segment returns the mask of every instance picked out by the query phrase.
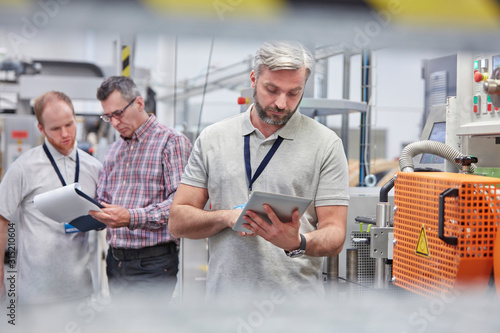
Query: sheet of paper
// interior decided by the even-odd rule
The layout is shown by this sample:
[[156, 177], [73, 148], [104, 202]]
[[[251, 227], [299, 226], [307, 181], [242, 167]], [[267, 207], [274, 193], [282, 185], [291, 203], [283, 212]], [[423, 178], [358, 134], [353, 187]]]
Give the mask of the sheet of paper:
[[81, 190], [78, 183], [67, 185], [35, 196], [33, 201], [36, 208], [46, 216], [58, 222], [62, 223], [71, 221], [83, 215], [88, 215], [89, 210], [101, 211], [101, 209], [95, 204], [77, 193], [75, 189]]

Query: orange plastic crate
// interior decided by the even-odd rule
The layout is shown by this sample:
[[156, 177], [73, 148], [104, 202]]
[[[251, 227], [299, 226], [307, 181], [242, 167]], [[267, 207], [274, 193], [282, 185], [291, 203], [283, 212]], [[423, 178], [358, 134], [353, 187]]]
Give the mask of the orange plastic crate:
[[[493, 254], [497, 227], [500, 222], [500, 179], [480, 176], [441, 172], [419, 172], [407, 173], [399, 172], [394, 187], [394, 204], [396, 208], [394, 215], [394, 238], [396, 242], [393, 250], [393, 273], [395, 285], [425, 296], [433, 296], [450, 293], [453, 288], [470, 287], [473, 283], [475, 288], [486, 288], [493, 269]], [[456, 240], [456, 245], [449, 244], [439, 237], [439, 196], [448, 189], [456, 189], [453, 196], [443, 198], [443, 235], [451, 243]]]

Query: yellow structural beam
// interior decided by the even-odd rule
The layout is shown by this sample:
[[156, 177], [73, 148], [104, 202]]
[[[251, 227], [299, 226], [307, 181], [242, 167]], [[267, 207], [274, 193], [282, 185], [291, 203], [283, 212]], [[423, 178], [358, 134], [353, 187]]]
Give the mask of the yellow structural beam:
[[168, 14], [182, 14], [190, 16], [212, 16], [219, 17], [222, 21], [227, 17], [238, 17], [256, 15], [259, 17], [270, 17], [280, 12], [286, 8], [287, 0], [213, 0], [209, 1], [203, 0], [142, 0], [142, 3], [151, 9], [156, 12]]
[[424, 26], [432, 25], [434, 26], [438, 25], [466, 26], [484, 28], [498, 28], [500, 19], [500, 4], [495, 0], [365, 0], [375, 10], [386, 16], [390, 15], [392, 21], [399, 23], [416, 24]]

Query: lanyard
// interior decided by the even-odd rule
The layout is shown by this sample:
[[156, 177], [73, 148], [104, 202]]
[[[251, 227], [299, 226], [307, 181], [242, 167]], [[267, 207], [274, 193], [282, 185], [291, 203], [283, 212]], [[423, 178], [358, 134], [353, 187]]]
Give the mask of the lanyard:
[[252, 185], [254, 181], [258, 178], [265, 168], [271, 159], [282, 142], [283, 138], [279, 136], [278, 137], [271, 148], [262, 161], [258, 167], [253, 177], [251, 176], [252, 170], [251, 172], [250, 153], [250, 135], [246, 135], [244, 139], [244, 153], [246, 172], [247, 177], [249, 185], [249, 192], [251, 193], [252, 189]]
[[[63, 186], [66, 186], [66, 183], [60, 172], [59, 168], [57, 166], [53, 157], [47, 147], [45, 143], [44, 142], [43, 147], [43, 148], [52, 165], [58, 176]], [[74, 183], [78, 183], [79, 177], [79, 158], [78, 151], [76, 151], [76, 162], [75, 179]]]

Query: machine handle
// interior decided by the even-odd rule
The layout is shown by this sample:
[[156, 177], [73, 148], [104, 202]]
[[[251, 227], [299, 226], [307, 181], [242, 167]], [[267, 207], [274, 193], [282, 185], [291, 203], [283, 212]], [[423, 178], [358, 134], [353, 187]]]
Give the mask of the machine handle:
[[445, 198], [453, 196], [454, 197], [458, 197], [459, 193], [459, 190], [455, 188], [449, 188], [441, 193], [439, 196], [439, 212], [438, 231], [438, 235], [441, 240], [450, 245], [458, 245], [458, 238], [455, 236], [444, 236], [444, 210]]

